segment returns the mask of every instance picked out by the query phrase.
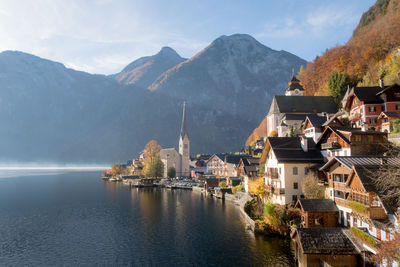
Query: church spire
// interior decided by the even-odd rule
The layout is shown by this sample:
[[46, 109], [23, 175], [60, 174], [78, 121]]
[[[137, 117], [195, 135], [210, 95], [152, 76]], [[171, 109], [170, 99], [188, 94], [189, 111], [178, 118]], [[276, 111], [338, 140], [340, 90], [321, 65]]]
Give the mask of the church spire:
[[186, 134], [189, 137], [187, 129], [186, 120], [186, 101], [184, 101], [183, 110], [182, 122], [180, 135], [183, 139]]

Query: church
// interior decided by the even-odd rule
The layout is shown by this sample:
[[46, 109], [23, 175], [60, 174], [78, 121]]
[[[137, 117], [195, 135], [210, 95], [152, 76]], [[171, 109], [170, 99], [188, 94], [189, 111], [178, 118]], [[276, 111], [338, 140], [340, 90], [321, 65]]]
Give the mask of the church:
[[179, 139], [179, 152], [177, 152], [175, 148], [168, 148], [160, 150], [160, 156], [162, 161], [164, 165], [164, 169], [163, 173], [164, 177], [167, 177], [167, 173], [169, 168], [173, 167], [176, 171], [176, 177], [190, 177], [190, 142], [187, 128], [186, 117], [186, 102], [184, 102], [183, 109], [182, 121]]
[[275, 95], [272, 101], [267, 117], [267, 127], [269, 135], [273, 131], [277, 131], [279, 137], [287, 136], [291, 128], [298, 130], [307, 116], [317, 116], [332, 115], [336, 114], [338, 108], [332, 96], [304, 96], [304, 90], [296, 76], [293, 75], [288, 84], [288, 86], [285, 90], [285, 95]]

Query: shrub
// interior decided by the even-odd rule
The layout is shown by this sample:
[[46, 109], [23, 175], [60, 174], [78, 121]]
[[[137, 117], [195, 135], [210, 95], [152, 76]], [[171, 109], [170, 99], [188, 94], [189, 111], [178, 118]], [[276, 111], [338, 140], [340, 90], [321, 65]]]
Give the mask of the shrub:
[[220, 183], [219, 181], [219, 187], [222, 188], [226, 188], [227, 186], [226, 182], [225, 181], [221, 181]]
[[244, 186], [242, 185], [239, 185], [232, 187], [232, 193], [235, 194], [238, 192], [244, 192], [245, 190], [244, 191]]
[[364, 205], [360, 203], [353, 201], [351, 201], [348, 203], [349, 205], [352, 209], [357, 211], [360, 212], [364, 213], [367, 212], [367, 207]]
[[393, 129], [392, 133], [400, 133], [400, 119], [396, 119], [393, 123]]
[[375, 247], [377, 246], [377, 242], [376, 241], [373, 237], [361, 230], [355, 227], [351, 227], [351, 231], [355, 236], [373, 247]]
[[269, 224], [276, 226], [278, 226], [282, 224], [282, 213], [280, 209], [279, 208], [277, 209], [275, 205], [271, 202], [267, 202], [269, 203], [264, 204], [264, 209], [265, 221]]
[[253, 206], [253, 205], [252, 201], [247, 201], [244, 206], [244, 210], [250, 217], [252, 216]]

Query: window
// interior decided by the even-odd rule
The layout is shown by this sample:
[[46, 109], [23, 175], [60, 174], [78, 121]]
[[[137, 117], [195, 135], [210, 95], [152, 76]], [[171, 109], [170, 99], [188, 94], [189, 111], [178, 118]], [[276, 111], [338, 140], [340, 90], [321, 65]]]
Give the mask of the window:
[[373, 142], [374, 138], [372, 135], [368, 135], [367, 138], [368, 138], [368, 142]]
[[309, 168], [308, 167], [305, 167], [304, 171], [305, 170], [304, 174], [307, 175], [309, 171]]
[[292, 197], [292, 201], [295, 202], [297, 201], [297, 195], [293, 195]]
[[369, 121], [370, 124], [376, 124], [377, 122], [377, 118], [370, 118]]
[[297, 175], [298, 173], [298, 168], [297, 167], [293, 167], [293, 175]]
[[397, 93], [394, 93], [394, 95], [396, 98], [400, 98], [400, 93], [399, 92], [395, 92]]
[[296, 189], [298, 189], [298, 183], [296, 182], [293, 183], [293, 188]]
[[375, 106], [371, 106], [367, 109], [369, 109], [369, 112], [376, 112], [376, 107]]
[[357, 142], [361, 142], [361, 135], [355, 135], [355, 141]]
[[400, 110], [400, 104], [396, 104], [396, 110]]

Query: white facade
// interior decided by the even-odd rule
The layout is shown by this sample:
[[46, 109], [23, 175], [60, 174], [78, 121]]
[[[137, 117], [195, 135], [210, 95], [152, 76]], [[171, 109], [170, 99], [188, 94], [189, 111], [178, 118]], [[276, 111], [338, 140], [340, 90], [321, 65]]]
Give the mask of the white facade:
[[[301, 183], [310, 173], [310, 167], [313, 165], [310, 163], [279, 163], [274, 154], [272, 148], [269, 152], [267, 160], [265, 166], [265, 170], [267, 174], [265, 178], [265, 184], [268, 188], [272, 186], [274, 188], [273, 193], [270, 193], [270, 198], [272, 202], [276, 204], [283, 205], [289, 204], [294, 201], [302, 197]], [[277, 170], [275, 172], [270, 170]]]

